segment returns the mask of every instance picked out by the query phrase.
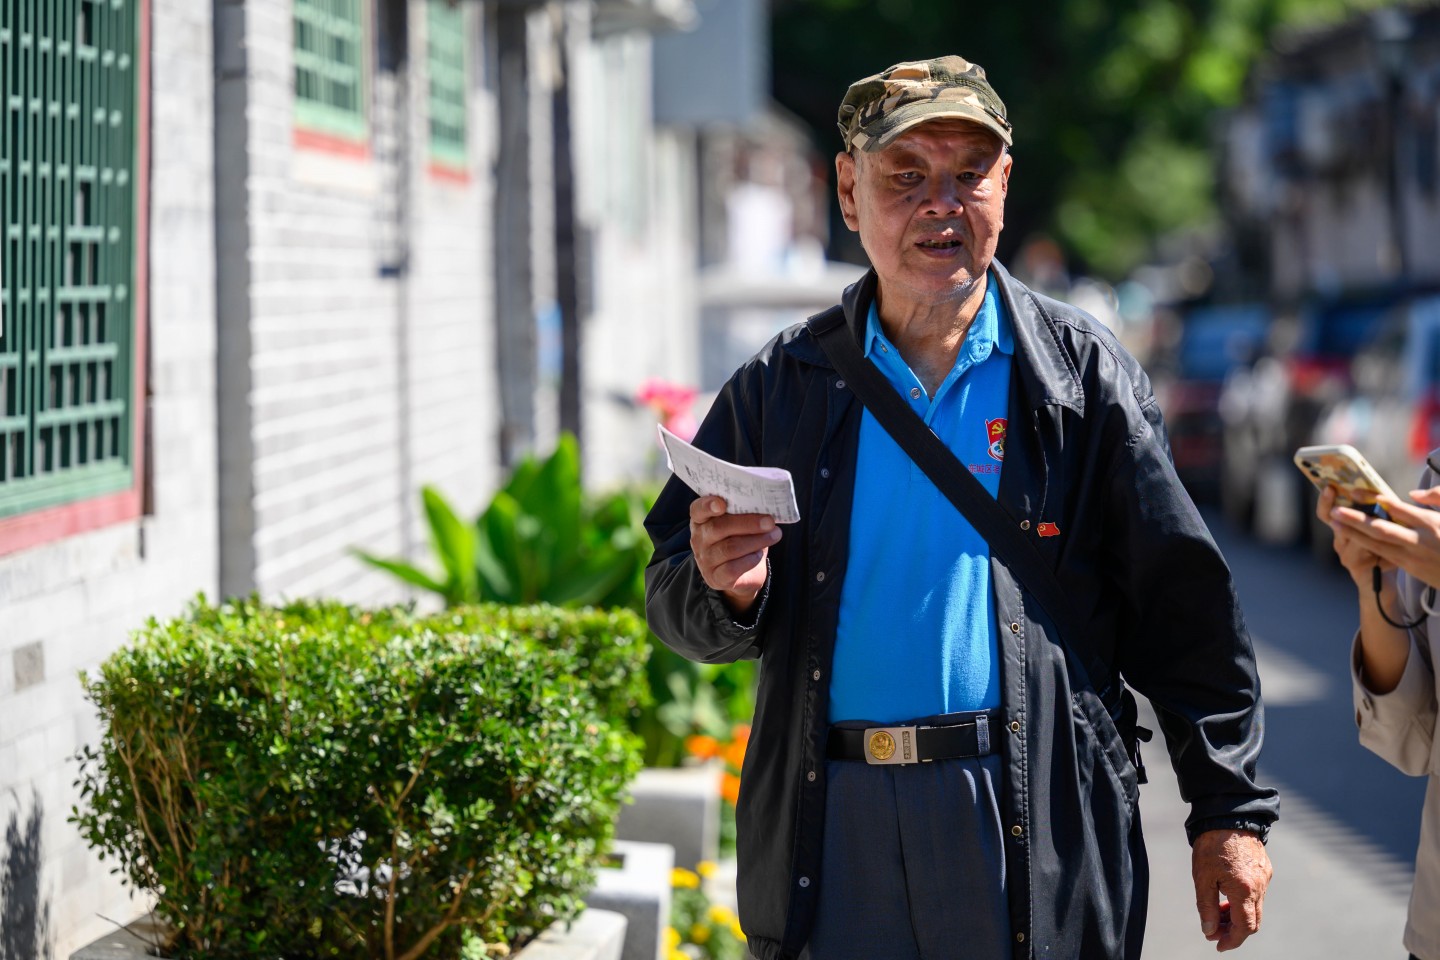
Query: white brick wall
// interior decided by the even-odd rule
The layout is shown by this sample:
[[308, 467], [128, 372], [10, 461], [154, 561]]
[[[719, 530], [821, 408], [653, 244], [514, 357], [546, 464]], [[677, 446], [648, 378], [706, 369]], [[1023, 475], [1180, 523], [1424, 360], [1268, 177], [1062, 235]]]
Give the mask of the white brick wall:
[[[461, 184], [433, 176], [428, 169], [423, 3], [410, 7], [409, 155], [398, 157], [401, 91], [393, 76], [375, 73], [372, 156], [361, 162], [296, 148], [293, 132], [290, 0], [151, 0], [153, 15], [150, 343], [153, 515], [0, 558], [0, 827], [37, 825], [35, 888], [49, 912], [50, 946], [58, 959], [141, 910], [64, 821], [74, 803], [72, 753], [99, 737], [98, 721], [81, 693], [77, 672], [95, 670], [148, 616], [176, 616], [196, 593], [257, 588], [268, 598], [326, 595], [368, 604], [400, 599], [402, 589], [349, 556], [349, 547], [426, 557], [419, 486], [436, 484], [466, 516], [478, 510], [499, 481], [495, 363], [492, 170], [496, 105], [485, 87], [480, 9], [465, 5], [472, 41], [471, 177]], [[626, 120], [638, 141], [608, 136], [605, 159], [588, 153], [580, 165], [587, 221], [595, 230], [596, 310], [588, 325], [586, 408], [591, 478], [601, 484], [645, 469], [651, 415], [614, 406], [609, 393], [629, 394], [648, 375], [695, 380], [692, 195], [694, 150], [684, 137], [650, 131], [648, 105]], [[578, 84], [620, 65], [626, 90], [649, 90], [647, 41], [620, 40], [606, 62], [575, 63]], [[604, 97], [576, 105], [576, 125], [609, 129]], [[638, 156], [626, 193], [604, 179]], [[212, 58], [213, 9], [226, 45]], [[409, 275], [392, 271], [407, 249]]]
[[[496, 482], [491, 273], [486, 263], [489, 226], [487, 107], [479, 90], [479, 12], [466, 10], [473, 46], [472, 176], [468, 183], [445, 182], [429, 173], [423, 4], [410, 5], [410, 153], [402, 157], [398, 78], [372, 62], [371, 154], [363, 159], [319, 155], [294, 143], [291, 21], [286, 0], [245, 3], [247, 155], [245, 214], [249, 246], [228, 248], [250, 273], [243, 304], [232, 303], [225, 322], [245, 322], [250, 340], [224, 362], [247, 363], [251, 378], [243, 416], [253, 457], [234, 464], [246, 474], [226, 487], [240, 492], [235, 533], [249, 544], [226, 575], [227, 591], [258, 589], [265, 596], [333, 595], [366, 604], [400, 599], [405, 593], [390, 577], [370, 570], [347, 553], [352, 546], [387, 555], [427, 552], [418, 487], [433, 482], [468, 513], [484, 500]], [[393, 268], [405, 257], [407, 220], [410, 273], [397, 279]]]
[[[71, 785], [77, 769], [70, 759], [82, 742], [94, 742], [97, 722], [76, 678], [80, 669], [95, 669], [148, 615], [174, 616], [197, 591], [216, 591], [214, 281], [210, 0], [152, 0], [152, 94], [149, 340], [154, 402], [149, 423], [154, 453], [154, 515], [0, 557], [0, 828], [16, 827], [21, 843], [3, 850], [6, 857], [39, 856], [32, 890], [48, 913], [49, 946], [57, 959], [111, 928], [105, 917], [130, 917], [140, 909], [65, 821], [78, 798]], [[17, 691], [16, 670], [33, 680], [34, 661], [15, 662], [16, 650], [28, 657], [37, 642], [43, 658], [43, 678]]]
[[648, 377], [694, 386], [699, 384], [698, 299], [695, 282], [699, 252], [695, 210], [697, 153], [692, 134], [654, 129], [650, 100], [650, 39], [634, 34], [611, 38], [583, 52], [577, 66], [577, 82], [581, 84], [576, 113], [577, 142], [587, 159], [579, 168], [584, 218], [593, 229], [594, 309], [585, 326], [583, 406], [587, 483], [603, 489], [636, 478], [658, 475], [653, 412], [624, 404]]
[[[342, 563], [351, 582], [363, 575], [359, 565], [344, 556], [344, 548], [357, 542], [390, 552], [398, 548], [397, 446], [394, 283], [380, 277], [383, 199], [376, 190], [349, 186], [341, 177], [374, 184], [380, 159], [325, 158], [338, 174], [325, 182], [307, 181], [293, 136], [292, 25], [287, 1], [246, 3], [248, 205], [249, 249], [248, 323], [251, 331], [250, 356], [225, 356], [224, 363], [248, 362], [253, 379], [248, 418], [254, 461], [235, 465], [248, 473], [253, 496], [250, 530], [236, 532], [250, 538], [255, 565], [224, 584], [227, 590], [257, 588], [265, 596], [294, 595], [296, 582], [321, 578], [327, 567]], [[370, 120], [377, 133], [386, 114], [375, 109]]]
[[[423, 547], [418, 485], [435, 482], [467, 513], [484, 501], [497, 481], [489, 247], [488, 136], [493, 110], [481, 90], [477, 13], [468, 13], [476, 35], [472, 177], [468, 184], [446, 184], [429, 175], [424, 116], [423, 5], [415, 6], [411, 40], [415, 51], [410, 172], [412, 275], [407, 285], [380, 274], [394, 247], [394, 180], [395, 104], [375, 110], [376, 158], [364, 164], [297, 158], [292, 136], [289, 2], [269, 0], [221, 10], [244, 16], [244, 45], [221, 60], [220, 70], [246, 70], [242, 99], [223, 97], [225, 138], [249, 145], [243, 189], [221, 183], [248, 204], [244, 223], [216, 226], [210, 0], [154, 0], [150, 328], [155, 515], [0, 558], [0, 818], [21, 832], [39, 823], [33, 844], [6, 854], [39, 856], [34, 892], [49, 910], [50, 947], [61, 957], [140, 909], [64, 821], [74, 803], [72, 754], [100, 732], [76, 675], [96, 668], [148, 615], [175, 616], [195, 593], [219, 594], [216, 248], [243, 298], [230, 301], [223, 323], [239, 315], [248, 326], [223, 360], [247, 370], [248, 443], [229, 449], [247, 455], [243, 486], [253, 491], [238, 527], [254, 557], [252, 582], [269, 597], [328, 594], [365, 602], [397, 599], [400, 590], [346, 555], [351, 545], [396, 554], [404, 542], [401, 519], [409, 514], [411, 544]], [[401, 462], [399, 324], [408, 322], [409, 464]], [[316, 184], [316, 170], [343, 174]]]
[[469, 184], [461, 187], [429, 175], [425, 107], [427, 91], [423, 57], [425, 21], [424, 5], [412, 5], [412, 48], [417, 58], [411, 112], [419, 178], [413, 197], [412, 279], [409, 288], [411, 403], [410, 445], [413, 467], [414, 543], [424, 545], [426, 536], [419, 506], [419, 485], [435, 484], [465, 517], [477, 512], [501, 480], [498, 465], [499, 408], [496, 378], [492, 244], [493, 220], [490, 171], [494, 161], [494, 106], [483, 86], [484, 48], [480, 35], [482, 19], [478, 5], [464, 5], [470, 43], [467, 67], [472, 98], [469, 121]]

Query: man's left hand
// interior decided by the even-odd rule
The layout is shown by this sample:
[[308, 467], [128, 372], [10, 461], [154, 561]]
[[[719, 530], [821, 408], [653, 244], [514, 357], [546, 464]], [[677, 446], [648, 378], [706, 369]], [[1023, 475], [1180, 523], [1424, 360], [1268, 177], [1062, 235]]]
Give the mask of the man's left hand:
[[1206, 939], [1217, 943], [1217, 950], [1222, 952], [1236, 948], [1260, 928], [1264, 896], [1273, 872], [1265, 847], [1254, 833], [1241, 830], [1214, 830], [1199, 834], [1192, 848], [1192, 870], [1202, 931]]

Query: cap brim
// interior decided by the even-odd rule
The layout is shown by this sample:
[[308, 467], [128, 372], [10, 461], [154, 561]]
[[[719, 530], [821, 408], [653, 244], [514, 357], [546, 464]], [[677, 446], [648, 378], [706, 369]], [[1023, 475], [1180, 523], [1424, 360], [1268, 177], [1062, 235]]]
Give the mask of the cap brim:
[[907, 104], [893, 111], [883, 122], [863, 131], [865, 140], [860, 149], [869, 152], [883, 149], [904, 133], [920, 124], [938, 119], [958, 119], [977, 124], [995, 134], [1008, 147], [1013, 145], [1010, 131], [983, 109], [969, 104], [939, 101], [926, 101]]

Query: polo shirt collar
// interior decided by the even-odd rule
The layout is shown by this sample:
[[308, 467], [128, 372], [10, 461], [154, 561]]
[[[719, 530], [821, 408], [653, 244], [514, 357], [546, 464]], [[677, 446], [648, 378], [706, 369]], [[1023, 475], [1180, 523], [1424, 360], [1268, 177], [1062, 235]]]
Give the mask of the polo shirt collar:
[[[995, 278], [987, 276], [987, 289], [981, 305], [968, 331], [958, 359], [968, 356], [972, 363], [981, 362], [995, 351], [1008, 356], [1015, 353], [1014, 331], [1000, 296]], [[871, 299], [863, 342], [865, 356], [869, 357], [880, 343], [889, 344], [879, 320], [877, 300]]]

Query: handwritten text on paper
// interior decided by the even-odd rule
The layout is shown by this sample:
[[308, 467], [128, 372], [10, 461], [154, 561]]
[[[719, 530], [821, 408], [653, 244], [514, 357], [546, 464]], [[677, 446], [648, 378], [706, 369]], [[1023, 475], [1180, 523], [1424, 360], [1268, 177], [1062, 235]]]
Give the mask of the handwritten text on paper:
[[800, 516], [790, 473], [782, 468], [741, 466], [722, 460], [702, 451], [659, 425], [660, 436], [667, 453], [670, 469], [700, 496], [719, 496], [726, 500], [729, 514], [769, 514], [780, 524], [798, 523]]

